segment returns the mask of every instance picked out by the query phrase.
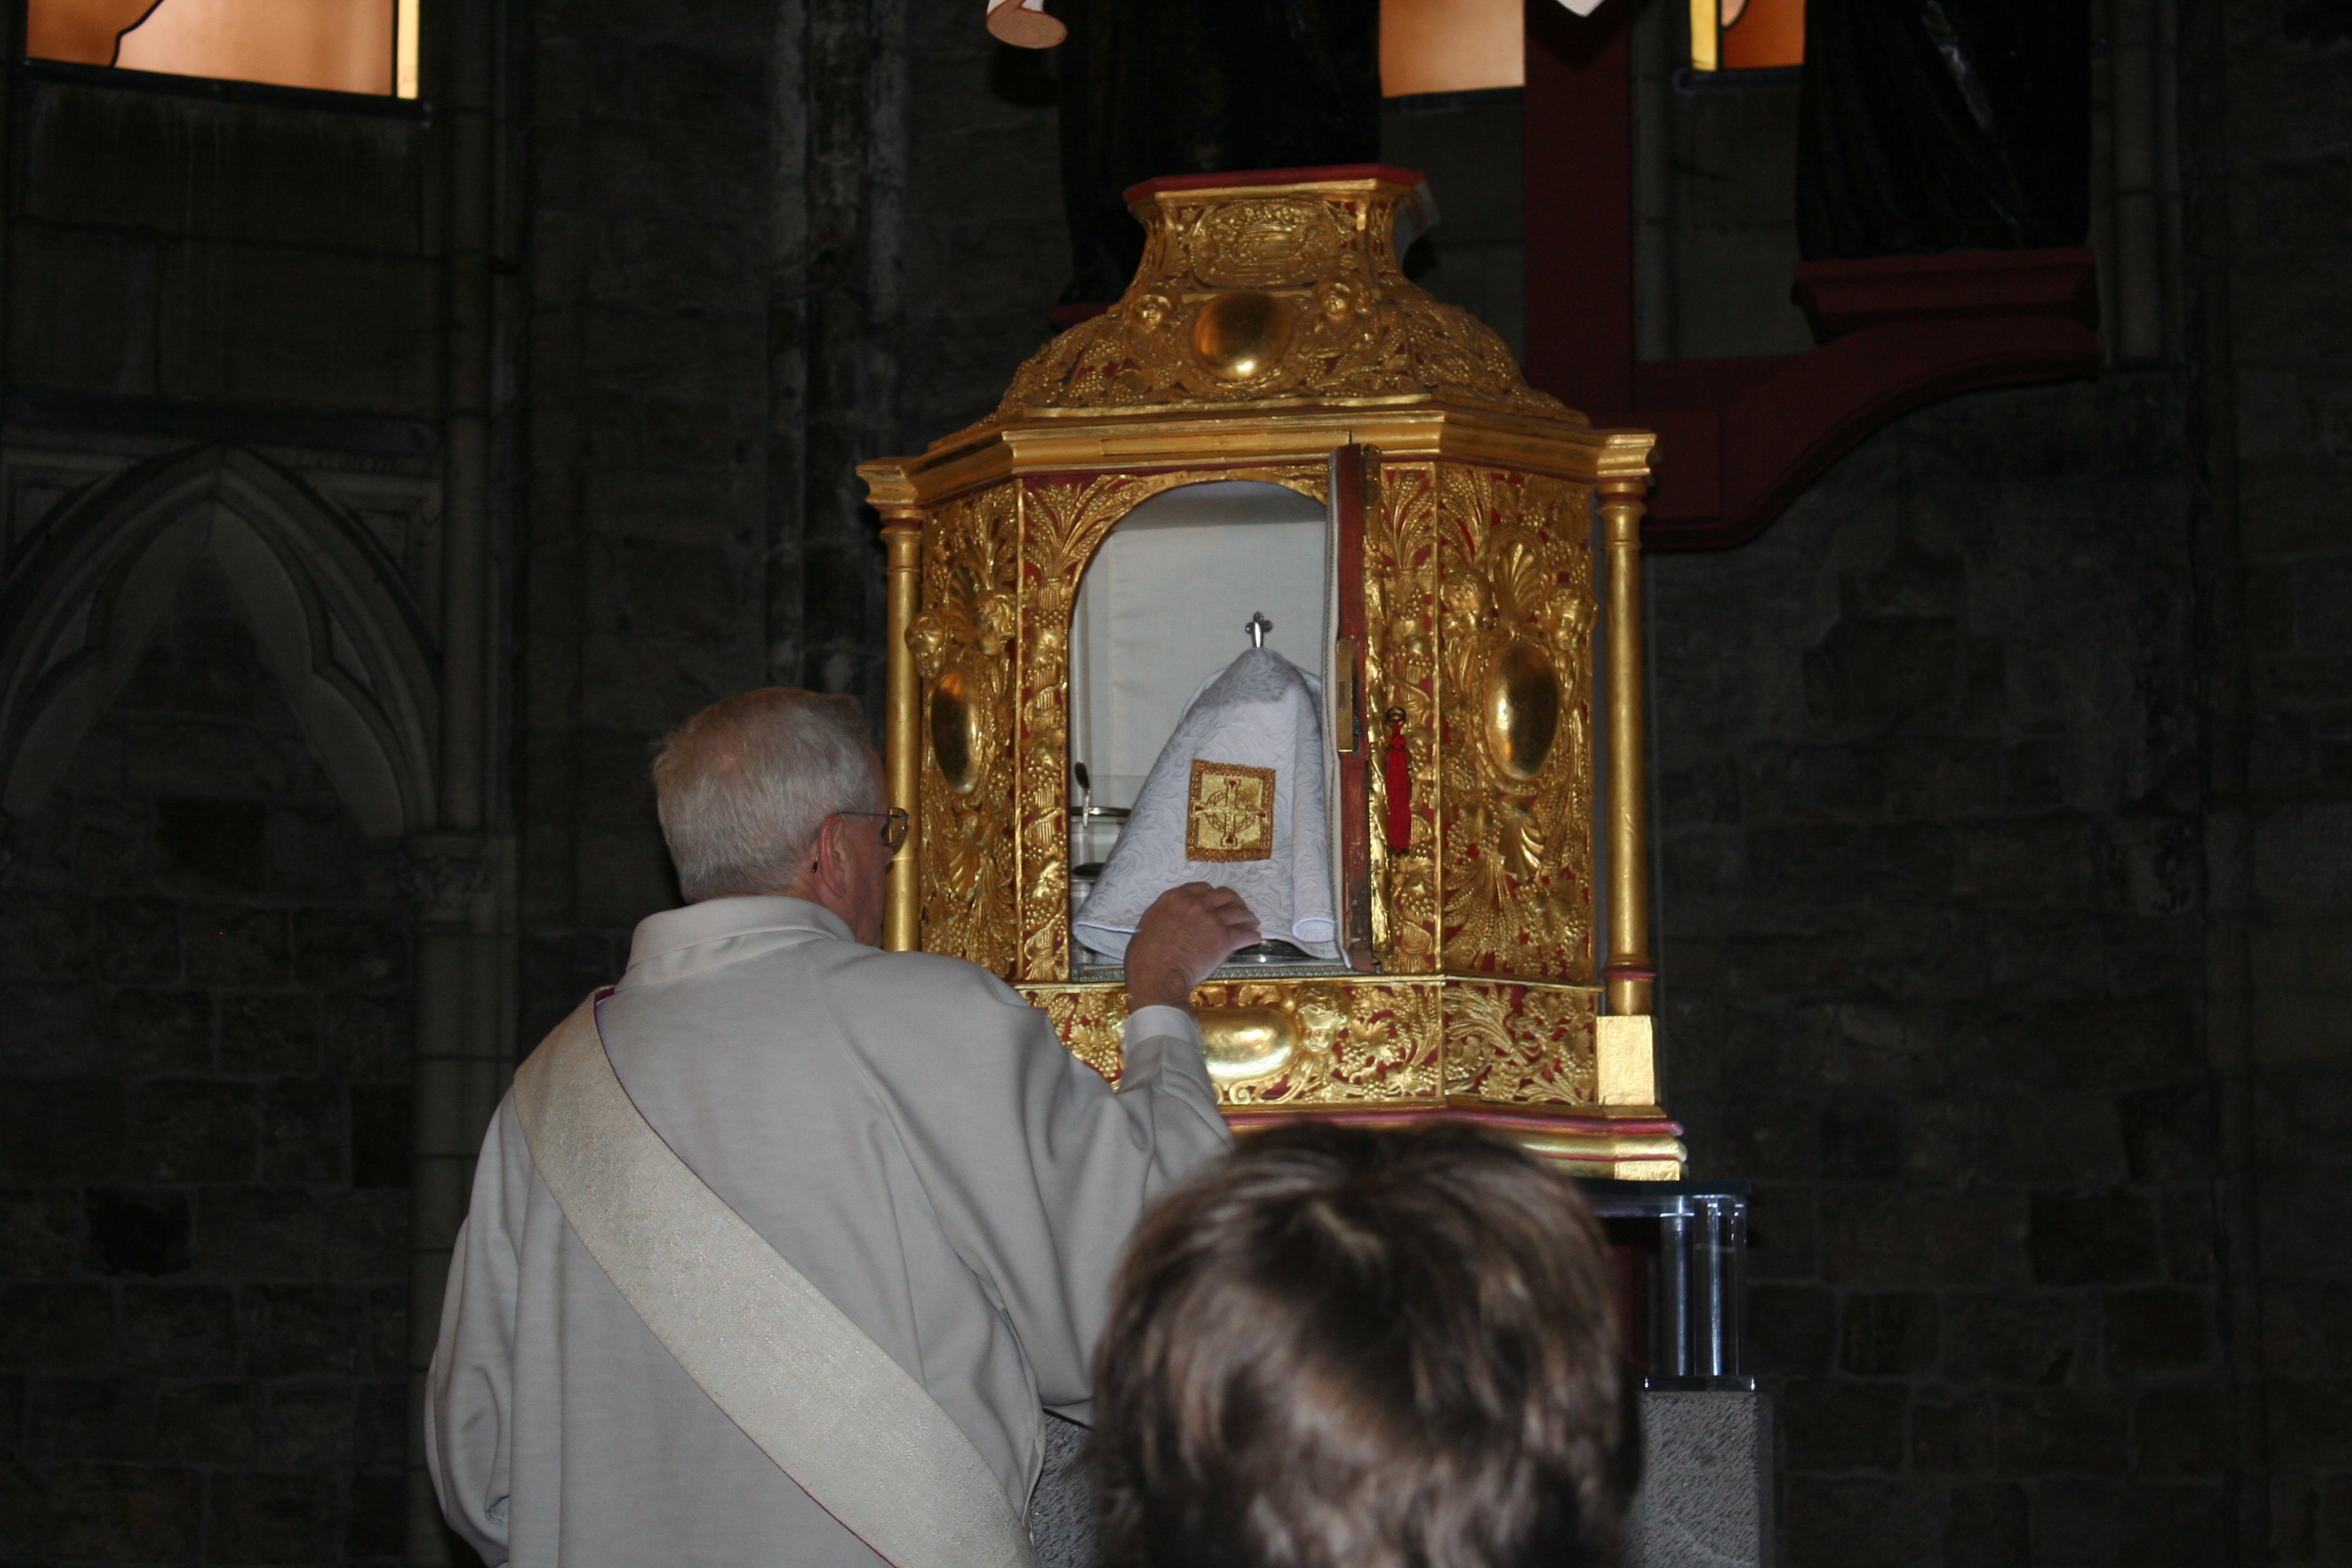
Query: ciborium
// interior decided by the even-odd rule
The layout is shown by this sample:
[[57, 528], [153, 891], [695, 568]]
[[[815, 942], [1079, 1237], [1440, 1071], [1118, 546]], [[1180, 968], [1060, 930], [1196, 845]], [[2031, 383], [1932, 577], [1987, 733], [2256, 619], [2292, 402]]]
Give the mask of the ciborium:
[[1134, 282], [1117, 304], [1059, 335], [1020, 369], [993, 415], [912, 456], [860, 466], [882, 519], [890, 572], [888, 763], [891, 793], [914, 827], [891, 872], [887, 943], [959, 956], [996, 972], [1049, 1015], [1070, 1051], [1115, 1077], [1125, 1002], [1119, 971], [1072, 939], [1072, 901], [1188, 692], [1250, 639], [1268, 638], [1319, 690], [1336, 956], [1254, 954], [1217, 972], [1195, 998], [1221, 1102], [1231, 1120], [1474, 1119], [1593, 1176], [1678, 1178], [1684, 1152], [1656, 1093], [1646, 899], [1639, 539], [1653, 435], [1601, 428], [1527, 384], [1500, 338], [1401, 274], [1397, 240], [1420, 212], [1417, 174], [1370, 166], [1154, 180], [1128, 193], [1148, 242]]

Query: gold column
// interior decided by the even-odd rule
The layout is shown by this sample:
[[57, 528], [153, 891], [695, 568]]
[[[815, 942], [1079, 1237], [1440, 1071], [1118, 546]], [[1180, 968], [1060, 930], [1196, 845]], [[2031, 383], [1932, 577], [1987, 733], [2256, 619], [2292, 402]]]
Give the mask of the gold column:
[[919, 611], [922, 513], [914, 508], [887, 507], [883, 532], [888, 572], [886, 761], [890, 804], [908, 812], [910, 833], [889, 869], [883, 946], [889, 951], [908, 951], [918, 947], [923, 824], [918, 801], [921, 745], [919, 681], [913, 655], [906, 643], [906, 630]]
[[1643, 655], [1640, 548], [1647, 478], [1610, 478], [1596, 484], [1605, 531], [1608, 575], [1609, 773], [1609, 954], [1604, 972], [1609, 1010], [1613, 1015], [1650, 1015], [1656, 972], [1649, 946]]

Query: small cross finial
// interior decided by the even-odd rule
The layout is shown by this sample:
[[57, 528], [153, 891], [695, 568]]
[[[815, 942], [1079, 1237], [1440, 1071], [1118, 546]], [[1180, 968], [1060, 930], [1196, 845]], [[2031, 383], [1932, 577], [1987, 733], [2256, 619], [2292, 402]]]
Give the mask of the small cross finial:
[[1273, 624], [1261, 612], [1254, 612], [1250, 619], [1245, 626], [1253, 648], [1264, 647], [1266, 634], [1273, 629]]

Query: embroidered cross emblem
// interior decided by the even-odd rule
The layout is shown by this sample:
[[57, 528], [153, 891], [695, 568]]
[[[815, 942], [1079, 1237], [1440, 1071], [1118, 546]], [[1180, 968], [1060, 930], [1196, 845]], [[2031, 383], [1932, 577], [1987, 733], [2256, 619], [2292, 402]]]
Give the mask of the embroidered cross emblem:
[[1271, 859], [1276, 783], [1276, 770], [1197, 760], [1192, 762], [1186, 838], [1186, 858], [1199, 861], [1239, 861]]

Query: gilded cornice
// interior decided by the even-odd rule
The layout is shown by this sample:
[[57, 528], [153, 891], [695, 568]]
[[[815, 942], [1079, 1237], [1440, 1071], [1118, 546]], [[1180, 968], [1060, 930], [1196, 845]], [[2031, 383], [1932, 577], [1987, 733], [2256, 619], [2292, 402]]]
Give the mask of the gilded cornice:
[[1373, 171], [1359, 178], [1281, 184], [1158, 180], [1131, 192], [1131, 209], [1147, 231], [1144, 257], [1125, 295], [1109, 310], [1061, 334], [1018, 371], [990, 423], [1120, 409], [1165, 408], [1239, 410], [1356, 399], [1438, 399], [1462, 405], [1581, 420], [1554, 399], [1528, 386], [1500, 337], [1465, 312], [1437, 301], [1402, 275], [1394, 248], [1396, 219], [1416, 189], [1392, 171]]

